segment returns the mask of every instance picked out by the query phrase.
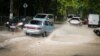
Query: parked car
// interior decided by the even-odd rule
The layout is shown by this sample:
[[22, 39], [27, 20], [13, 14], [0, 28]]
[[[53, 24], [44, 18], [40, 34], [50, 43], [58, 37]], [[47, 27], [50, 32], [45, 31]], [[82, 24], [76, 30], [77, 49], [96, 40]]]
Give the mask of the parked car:
[[24, 24], [26, 24], [29, 20], [25, 18], [15, 17], [13, 19], [9, 19], [5, 24], [8, 29], [8, 30], [12, 27], [9, 27], [13, 25], [16, 26], [18, 28], [23, 28]]
[[17, 23], [13, 20], [10, 20], [5, 23], [7, 24], [5, 24], [8, 30], [13, 32], [18, 28], [16, 27]]
[[87, 25], [88, 23], [88, 19], [84, 19], [82, 22], [82, 24]]
[[93, 30], [96, 35], [99, 36], [100, 36], [100, 28], [96, 28]]
[[40, 13], [36, 14], [33, 18], [34, 19], [48, 19], [49, 21], [54, 23], [54, 15], [52, 14]]
[[33, 34], [40, 35], [44, 37], [48, 36], [48, 34], [52, 32], [54, 28], [54, 25], [46, 19], [35, 19], [31, 20], [28, 24], [25, 24], [23, 29], [26, 34], [26, 35]]
[[80, 17], [74, 17], [70, 19], [69, 22], [71, 24], [78, 25], [82, 25], [82, 20], [81, 22]]

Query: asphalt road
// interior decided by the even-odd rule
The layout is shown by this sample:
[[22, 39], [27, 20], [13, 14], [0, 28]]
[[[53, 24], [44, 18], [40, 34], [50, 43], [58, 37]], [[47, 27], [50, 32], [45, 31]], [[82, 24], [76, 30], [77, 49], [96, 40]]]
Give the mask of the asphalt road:
[[1, 35], [0, 40], [0, 46], [4, 47], [5, 48], [1, 48], [0, 51], [0, 56], [100, 56], [100, 38], [93, 33], [93, 29], [91, 28], [89, 28], [85, 25], [81, 26], [71, 25], [67, 23], [64, 24], [60, 26], [58, 27], [60, 28], [54, 29], [56, 30], [52, 33], [51, 34], [50, 36], [46, 37], [42, 38], [44, 37], [41, 37], [27, 36], [22, 32], [18, 33], [20, 32], [14, 34], [7, 32], [0, 32], [0, 37]]

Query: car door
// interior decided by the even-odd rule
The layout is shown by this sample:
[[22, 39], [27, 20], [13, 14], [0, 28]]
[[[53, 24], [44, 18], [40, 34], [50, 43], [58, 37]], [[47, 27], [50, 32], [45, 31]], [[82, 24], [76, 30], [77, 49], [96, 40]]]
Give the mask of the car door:
[[49, 20], [50, 22], [54, 22], [54, 16], [52, 15], [48, 15]]
[[45, 31], [50, 33], [51, 32], [53, 31], [54, 27], [54, 26], [51, 22], [47, 21], [45, 21], [44, 24], [44, 29]]

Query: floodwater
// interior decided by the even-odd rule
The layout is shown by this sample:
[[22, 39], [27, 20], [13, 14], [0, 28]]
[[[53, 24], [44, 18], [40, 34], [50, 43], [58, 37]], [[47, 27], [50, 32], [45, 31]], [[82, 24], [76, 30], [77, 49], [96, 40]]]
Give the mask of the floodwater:
[[5, 47], [3, 48], [1, 48], [0, 51], [0, 56], [100, 56], [100, 38], [93, 33], [93, 29], [92, 28], [88, 28], [88, 27], [84, 25], [82, 26], [77, 26], [71, 25], [67, 23], [65, 23], [65, 24], [61, 26], [61, 27], [57, 29], [52, 33], [51, 34], [49, 37], [34, 37], [26, 36], [22, 34], [22, 36], [20, 33], [20, 36], [14, 37], [16, 35], [12, 36], [14, 35], [11, 36], [9, 35], [11, 37], [13, 38], [6, 39], [1, 36], [0, 40], [1, 44], [1, 46]]

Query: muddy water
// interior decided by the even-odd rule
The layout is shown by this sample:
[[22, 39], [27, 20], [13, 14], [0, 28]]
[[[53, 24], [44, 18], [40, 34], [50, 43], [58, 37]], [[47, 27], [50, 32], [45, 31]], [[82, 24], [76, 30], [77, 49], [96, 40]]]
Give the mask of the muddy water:
[[4, 42], [6, 46], [4, 49], [0, 49], [0, 56], [100, 56], [100, 38], [95, 35], [92, 31], [94, 30], [90, 28], [88, 28], [85, 26], [80, 26], [82, 27], [78, 26], [77, 27], [75, 26], [70, 25], [66, 24], [64, 25], [60, 28], [56, 30], [47, 38], [40, 38], [42, 37], [38, 38], [30, 37], [26, 36], [13, 38], [8, 40]]
[[0, 36], [0, 43], [6, 41], [4, 40], [10, 39], [3, 36]]
[[48, 40], [49, 40], [53, 41], [51, 40], [63, 42], [76, 43], [84, 43], [91, 42], [97, 39], [99, 37], [95, 35], [93, 31], [93, 28], [89, 28], [85, 25], [81, 26], [77, 26], [68, 24], [63, 25], [60, 29], [61, 30], [57, 30], [53, 32], [51, 36], [49, 36]]

